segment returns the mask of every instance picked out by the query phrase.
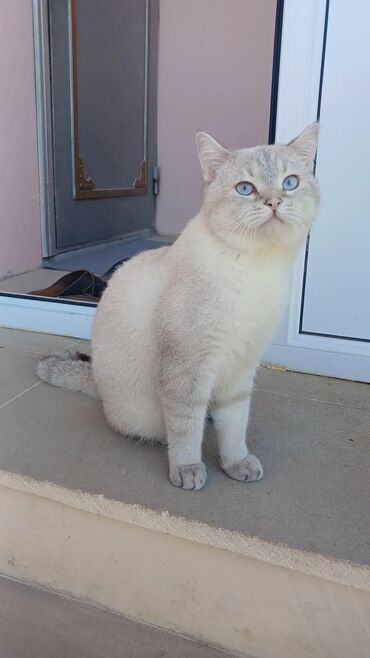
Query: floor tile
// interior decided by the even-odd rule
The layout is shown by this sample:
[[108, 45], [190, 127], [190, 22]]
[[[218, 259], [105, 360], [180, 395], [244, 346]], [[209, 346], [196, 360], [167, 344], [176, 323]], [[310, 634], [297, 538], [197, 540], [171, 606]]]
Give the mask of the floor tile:
[[45, 334], [46, 333], [31, 332], [0, 327], [0, 348], [6, 348], [14, 350], [26, 351], [38, 353], [46, 353], [63, 350], [70, 346], [75, 339], [67, 337]]
[[281, 395], [289, 395], [295, 397], [300, 397], [325, 401], [337, 404], [349, 405], [358, 408], [370, 410], [370, 384], [356, 382], [295, 372], [278, 370], [262, 367], [258, 372], [255, 383], [256, 387], [262, 390], [268, 390], [273, 391]]
[[[4, 349], [0, 349], [0, 407], [18, 395], [38, 382], [38, 380], [34, 372], [36, 360], [34, 355], [24, 352], [14, 352]], [[1, 413], [2, 409], [0, 408], [0, 436], [1, 434]]]

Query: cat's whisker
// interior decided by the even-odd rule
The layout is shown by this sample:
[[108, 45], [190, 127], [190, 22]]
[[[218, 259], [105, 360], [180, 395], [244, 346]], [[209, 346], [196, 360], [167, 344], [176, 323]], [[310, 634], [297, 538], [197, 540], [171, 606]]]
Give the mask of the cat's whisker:
[[248, 227], [246, 227], [243, 232], [242, 249], [242, 251], [244, 251], [245, 245], [246, 235], [247, 237], [248, 231]]
[[304, 233], [307, 233], [307, 229], [306, 227], [300, 218], [294, 213], [292, 213], [291, 220], [290, 218], [289, 222], [295, 229], [299, 230], [300, 227]]
[[233, 218], [233, 220], [226, 226], [226, 230], [232, 229], [235, 225], [238, 225], [239, 221], [238, 219]]
[[232, 227], [229, 231], [227, 235], [228, 240], [232, 239], [236, 232], [242, 228], [242, 225], [238, 220], [230, 224], [231, 228]]
[[239, 229], [241, 225], [240, 224], [239, 222], [236, 222], [235, 225], [229, 233], [229, 236], [231, 236], [235, 231]]
[[243, 233], [243, 242], [242, 247], [243, 251], [246, 245], [246, 243], [245, 245], [248, 236], [250, 236], [252, 241], [255, 242], [255, 233], [253, 223], [247, 225]]
[[301, 226], [304, 232], [307, 232], [307, 228], [306, 227], [302, 221], [302, 220], [297, 217], [296, 220], [299, 226]]

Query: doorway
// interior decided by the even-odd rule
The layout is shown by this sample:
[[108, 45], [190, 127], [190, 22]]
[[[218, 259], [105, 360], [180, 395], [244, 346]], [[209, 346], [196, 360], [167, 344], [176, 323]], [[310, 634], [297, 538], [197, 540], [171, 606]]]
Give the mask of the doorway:
[[107, 0], [103, 3], [98, 0], [49, 0], [46, 5], [48, 63], [50, 78], [50, 136], [49, 175], [51, 170], [53, 181], [53, 198], [45, 218], [43, 256], [48, 258], [78, 249], [110, 243], [132, 235], [143, 234], [153, 229], [155, 222], [155, 191], [153, 184], [156, 162], [156, 117], [158, 28], [158, 0]]

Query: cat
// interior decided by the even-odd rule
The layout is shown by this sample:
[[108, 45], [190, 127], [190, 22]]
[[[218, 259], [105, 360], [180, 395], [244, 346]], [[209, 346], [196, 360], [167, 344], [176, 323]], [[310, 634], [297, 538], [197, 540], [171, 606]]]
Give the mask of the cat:
[[197, 132], [196, 143], [204, 180], [204, 196], [201, 210], [189, 223], [173, 245], [142, 253], [128, 261], [115, 272], [97, 308], [92, 337], [92, 361], [77, 352], [45, 357], [37, 365], [39, 378], [54, 385], [100, 397], [108, 424], [119, 433], [168, 443], [169, 479], [176, 486], [188, 490], [200, 490], [206, 482], [206, 468], [202, 460], [202, 439], [206, 417], [211, 415], [217, 441], [220, 466], [227, 475], [239, 481], [256, 481], [263, 477], [263, 468], [258, 458], [247, 451], [246, 435], [253, 378], [261, 356], [273, 336], [287, 302], [292, 264], [315, 218], [319, 203], [319, 186], [313, 174], [318, 135], [318, 123], [314, 123], [288, 145], [271, 145], [229, 151], [205, 132]]

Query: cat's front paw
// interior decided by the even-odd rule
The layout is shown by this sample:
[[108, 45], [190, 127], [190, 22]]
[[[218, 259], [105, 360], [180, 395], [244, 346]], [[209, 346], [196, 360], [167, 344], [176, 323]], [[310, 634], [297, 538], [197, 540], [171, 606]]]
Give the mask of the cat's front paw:
[[186, 465], [179, 465], [170, 467], [170, 481], [176, 486], [188, 490], [198, 490], [202, 488], [206, 481], [206, 469], [204, 464], [201, 462], [196, 464]]
[[220, 466], [229, 477], [236, 480], [250, 482], [262, 479], [263, 475], [263, 468], [258, 458], [254, 455], [248, 454], [244, 459], [234, 464], [226, 466], [220, 457]]

